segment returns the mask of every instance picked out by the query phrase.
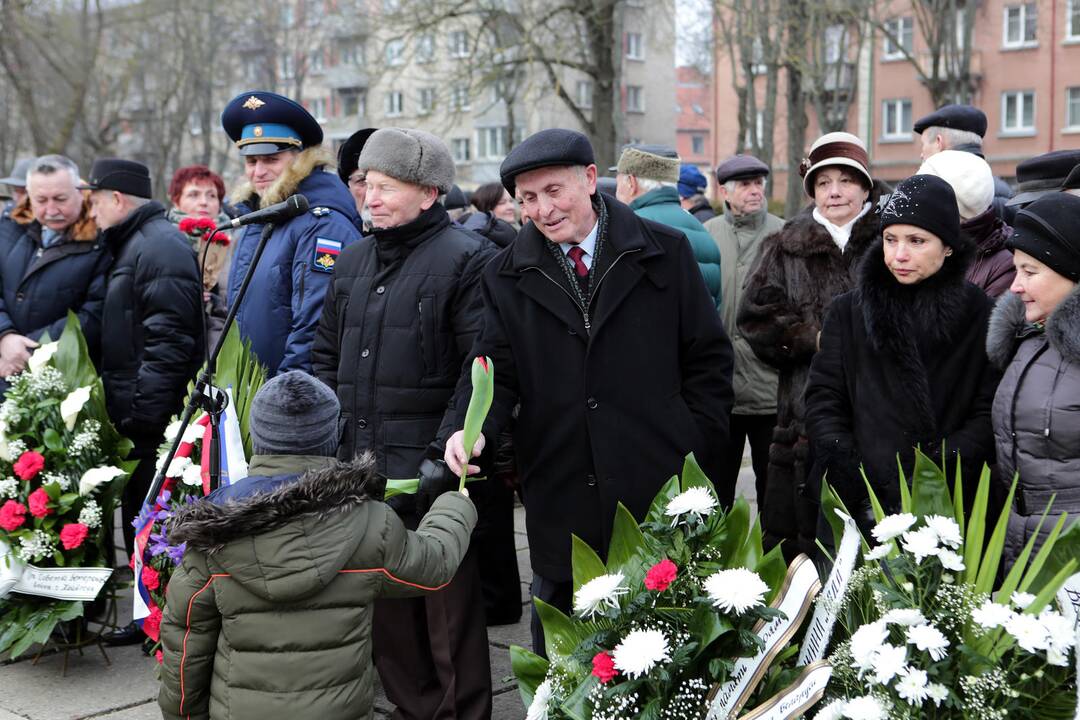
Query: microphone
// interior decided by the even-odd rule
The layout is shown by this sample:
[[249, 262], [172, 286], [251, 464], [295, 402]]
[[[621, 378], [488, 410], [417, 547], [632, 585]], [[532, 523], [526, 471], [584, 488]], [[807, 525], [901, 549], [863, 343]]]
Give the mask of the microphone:
[[219, 226], [218, 230], [234, 229], [251, 224], [264, 224], [268, 223], [275, 224], [301, 215], [308, 211], [309, 205], [307, 198], [299, 193], [291, 196], [284, 201], [246, 214], [226, 222]]

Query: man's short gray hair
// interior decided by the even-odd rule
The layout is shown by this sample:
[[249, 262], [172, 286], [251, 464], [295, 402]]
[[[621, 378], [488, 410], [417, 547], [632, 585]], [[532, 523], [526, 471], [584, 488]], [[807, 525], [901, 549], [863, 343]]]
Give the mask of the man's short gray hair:
[[924, 137], [928, 134], [931, 141], [940, 136], [943, 140], [943, 146], [945, 150], [952, 149], [959, 145], [976, 145], [981, 147], [983, 143], [983, 138], [976, 133], [970, 131], [938, 126], [932, 126], [923, 131]]
[[636, 177], [638, 186], [642, 191], [647, 192], [664, 187], [677, 188], [677, 183], [666, 181], [662, 181], [649, 178]]
[[26, 183], [28, 191], [30, 186], [30, 177], [34, 174], [50, 175], [65, 170], [69, 172], [72, 178], [73, 184], [78, 185], [80, 181], [80, 176], [77, 164], [69, 158], [65, 156], [57, 154], [52, 154], [39, 157], [32, 163], [27, 173]]

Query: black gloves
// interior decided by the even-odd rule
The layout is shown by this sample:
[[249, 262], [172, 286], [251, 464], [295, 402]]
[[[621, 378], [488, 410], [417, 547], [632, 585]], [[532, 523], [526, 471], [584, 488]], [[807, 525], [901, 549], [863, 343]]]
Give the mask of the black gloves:
[[453, 475], [443, 460], [424, 459], [419, 468], [419, 485], [417, 490], [415, 507], [418, 517], [425, 515], [437, 497], [443, 493], [457, 490], [460, 480]]

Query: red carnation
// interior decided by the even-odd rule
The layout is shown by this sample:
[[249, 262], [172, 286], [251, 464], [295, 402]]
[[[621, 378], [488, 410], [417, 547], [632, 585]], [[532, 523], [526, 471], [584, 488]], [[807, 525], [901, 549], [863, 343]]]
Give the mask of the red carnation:
[[216, 230], [216, 224], [210, 217], [201, 217], [197, 219], [196, 226], [201, 232], [211, 232]]
[[181, 219], [178, 227], [180, 231], [187, 234], [191, 234], [195, 228], [197, 219], [193, 217], [185, 217]]
[[37, 475], [45, 467], [45, 460], [42, 454], [33, 451], [26, 451], [21, 455], [13, 466], [14, 472], [21, 480], [28, 481]]
[[156, 642], [160, 640], [160, 626], [162, 618], [162, 613], [159, 607], [154, 607], [149, 614], [143, 621], [143, 631], [148, 637]]
[[24, 524], [27, 510], [26, 506], [14, 500], [8, 499], [0, 509], [0, 527], [9, 532], [13, 532]]
[[665, 558], [650, 568], [647, 573], [644, 581], [647, 589], [662, 592], [667, 589], [677, 576], [677, 566], [668, 559]]
[[29, 509], [31, 514], [35, 517], [40, 518], [52, 513], [53, 511], [48, 506], [50, 499], [46, 491], [42, 488], [38, 488], [28, 496]]
[[61, 528], [59, 535], [62, 546], [66, 550], [72, 550], [81, 546], [87, 537], [90, 529], [84, 524], [76, 522], [67, 524]]
[[158, 664], [163, 664], [163, 654], [162, 650], [158, 649], [155, 653], [155, 659], [157, 660]]
[[592, 660], [593, 667], [592, 674], [598, 678], [601, 683], [606, 683], [612, 680], [617, 674], [612, 656], [606, 652], [600, 652], [595, 655]]
[[153, 567], [147, 565], [143, 567], [141, 576], [143, 585], [150, 591], [158, 589], [160, 585], [160, 577], [158, 573]]

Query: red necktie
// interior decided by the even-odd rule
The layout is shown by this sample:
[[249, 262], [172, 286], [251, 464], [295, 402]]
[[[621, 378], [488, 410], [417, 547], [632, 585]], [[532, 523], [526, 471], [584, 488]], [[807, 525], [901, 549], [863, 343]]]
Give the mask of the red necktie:
[[588, 276], [589, 270], [582, 259], [586, 252], [579, 246], [575, 245], [569, 249], [567, 255], [574, 264], [575, 272], [579, 278], [584, 278]]

